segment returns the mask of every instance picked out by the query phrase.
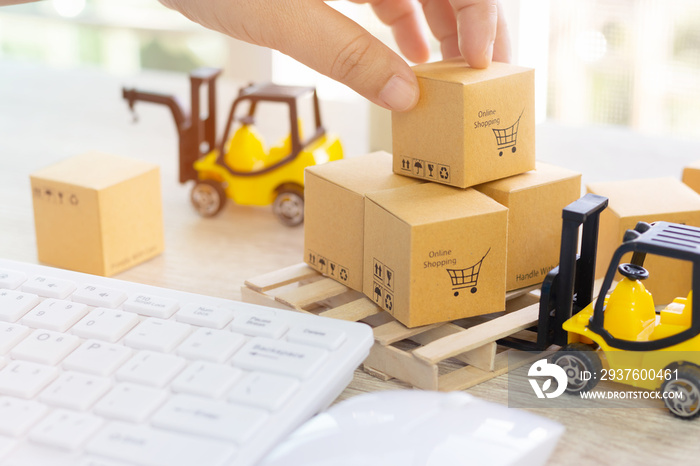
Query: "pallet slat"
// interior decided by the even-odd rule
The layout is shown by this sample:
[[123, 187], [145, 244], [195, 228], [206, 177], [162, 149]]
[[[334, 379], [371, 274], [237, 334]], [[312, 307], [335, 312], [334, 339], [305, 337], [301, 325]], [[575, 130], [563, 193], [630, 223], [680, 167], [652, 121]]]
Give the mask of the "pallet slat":
[[320, 316], [352, 321], [359, 321], [373, 315], [383, 312], [381, 308], [380, 308], [370, 300], [360, 298], [335, 308], [330, 309], [319, 313]]
[[312, 304], [341, 294], [349, 290], [347, 287], [330, 279], [324, 278], [279, 295], [275, 299], [280, 302], [298, 310], [303, 310], [303, 308]]
[[245, 286], [259, 292], [263, 292], [289, 284], [310, 278], [319, 275], [316, 271], [304, 263], [294, 265], [258, 276], [245, 281]]
[[495, 341], [511, 334], [529, 327], [537, 322], [539, 315], [539, 304], [533, 304], [523, 309], [509, 313], [495, 319], [448, 336], [418, 349], [413, 352], [414, 356], [430, 363], [436, 363], [487, 343]]

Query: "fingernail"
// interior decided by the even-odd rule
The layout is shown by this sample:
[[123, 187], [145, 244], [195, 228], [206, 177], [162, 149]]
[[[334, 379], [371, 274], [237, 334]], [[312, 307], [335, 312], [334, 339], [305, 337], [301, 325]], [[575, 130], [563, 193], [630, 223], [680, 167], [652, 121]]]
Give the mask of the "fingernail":
[[416, 103], [418, 99], [418, 90], [416, 85], [409, 82], [401, 76], [394, 75], [386, 84], [379, 94], [379, 99], [389, 108], [396, 111], [405, 111], [413, 107]]

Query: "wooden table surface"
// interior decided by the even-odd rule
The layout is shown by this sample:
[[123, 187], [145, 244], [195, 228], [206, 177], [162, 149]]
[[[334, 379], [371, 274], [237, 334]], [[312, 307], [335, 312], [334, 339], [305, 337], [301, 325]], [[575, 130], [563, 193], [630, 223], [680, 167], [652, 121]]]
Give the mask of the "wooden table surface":
[[[59, 70], [28, 64], [0, 61], [0, 257], [29, 262], [37, 262], [28, 174], [39, 168], [78, 153], [97, 150], [151, 161], [161, 166], [165, 236], [165, 253], [119, 275], [115, 278], [240, 300], [240, 288], [245, 279], [302, 261], [303, 229], [283, 227], [267, 208], [243, 207], [229, 204], [217, 218], [201, 219], [189, 205], [189, 187], [177, 184], [176, 162], [177, 144], [171, 116], [163, 107], [139, 106], [140, 122], [134, 126], [120, 95], [120, 86], [134, 78], [110, 75], [94, 70]], [[603, 409], [540, 409], [532, 411], [565, 424], [566, 430], [549, 464], [695, 464], [700, 462], [700, 421], [677, 421], [663, 407], [647, 409], [635, 408]], [[700, 156], [700, 144], [695, 141], [678, 141], [639, 135], [627, 130], [612, 128], [569, 128], [550, 123], [538, 126], [538, 158], [584, 172], [584, 182], [638, 177], [679, 176], [682, 166]], [[407, 387], [398, 381], [383, 382], [358, 370], [353, 381], [340, 398], [346, 398], [362, 392]], [[506, 405], [509, 381], [506, 374], [468, 390], [471, 394]], [[188, 96], [187, 80], [166, 81], [163, 88]], [[150, 89], [161, 82], [155, 76], [140, 76], [139, 85]]]

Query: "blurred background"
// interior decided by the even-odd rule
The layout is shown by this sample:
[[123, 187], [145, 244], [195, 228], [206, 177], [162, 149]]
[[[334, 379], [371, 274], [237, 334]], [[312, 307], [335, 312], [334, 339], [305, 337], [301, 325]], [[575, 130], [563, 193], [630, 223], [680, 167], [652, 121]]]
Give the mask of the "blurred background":
[[[503, 0], [514, 44], [514, 63], [535, 67], [538, 122], [549, 121], [569, 127], [597, 125], [623, 127], [643, 134], [694, 140], [700, 137], [700, 36], [700, 1], [688, 0]], [[365, 127], [347, 131], [352, 142], [348, 148], [349, 155], [375, 149], [391, 150], [389, 116], [365, 102], [352, 91], [278, 53], [237, 41], [201, 27], [152, 0], [47, 0], [0, 8], [0, 86], [2, 81], [2, 63], [39, 63], [52, 69], [100, 69], [114, 76], [128, 77], [152, 71], [182, 76], [197, 66], [224, 67], [226, 77], [236, 83], [271, 80], [285, 84], [317, 85], [321, 99], [345, 104], [369, 123]], [[375, 18], [369, 6], [342, 1], [327, 3], [361, 24], [386, 43], [395, 48], [390, 31]], [[438, 46], [433, 42], [434, 58], [439, 59]]]

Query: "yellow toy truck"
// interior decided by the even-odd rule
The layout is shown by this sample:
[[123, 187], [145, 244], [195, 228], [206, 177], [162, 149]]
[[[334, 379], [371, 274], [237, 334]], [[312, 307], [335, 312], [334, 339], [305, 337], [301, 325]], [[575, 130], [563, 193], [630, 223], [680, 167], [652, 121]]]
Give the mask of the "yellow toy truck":
[[[564, 369], [568, 377], [567, 392], [578, 393], [592, 389], [601, 378], [648, 390], [659, 390], [669, 411], [680, 418], [691, 419], [700, 415], [700, 307], [695, 298], [700, 290], [700, 228], [667, 222], [639, 223], [634, 230], [628, 230], [612, 258], [597, 299], [592, 300], [599, 216], [608, 203], [605, 197], [589, 194], [564, 209], [560, 264], [550, 272], [542, 286], [538, 332], [538, 349], [544, 349], [553, 344], [562, 346], [561, 351], [554, 354], [551, 361]], [[692, 289], [686, 297], [677, 298], [662, 309], [656, 309], [651, 293], [644, 286], [643, 281], [650, 274], [643, 266], [647, 255], [655, 255], [691, 262], [693, 269]], [[581, 225], [582, 235], [580, 256], [576, 255]], [[632, 252], [630, 263], [621, 263], [622, 258]], [[622, 278], [614, 285], [618, 271]]]
[[[306, 167], [343, 158], [343, 148], [338, 138], [327, 133], [322, 124], [317, 93], [314, 87], [283, 86], [272, 84], [250, 85], [240, 90], [232, 105], [222, 139], [216, 141], [216, 80], [222, 70], [211, 68], [200, 68], [190, 73], [191, 91], [191, 113], [187, 112], [174, 96], [125, 88], [122, 93], [133, 113], [135, 102], [142, 101], [165, 105], [171, 110], [179, 136], [180, 182], [195, 181], [191, 193], [191, 201], [198, 213], [208, 218], [220, 212], [228, 198], [241, 205], [272, 206], [274, 214], [286, 225], [293, 226], [303, 223], [303, 199], [304, 171]], [[288, 108], [290, 134], [280, 144], [268, 149], [255, 128], [256, 111], [260, 102], [276, 102]], [[308, 96], [313, 106], [314, 128], [310, 136], [303, 140], [297, 105]], [[207, 117], [201, 117], [200, 94], [201, 86], [207, 86]]]

